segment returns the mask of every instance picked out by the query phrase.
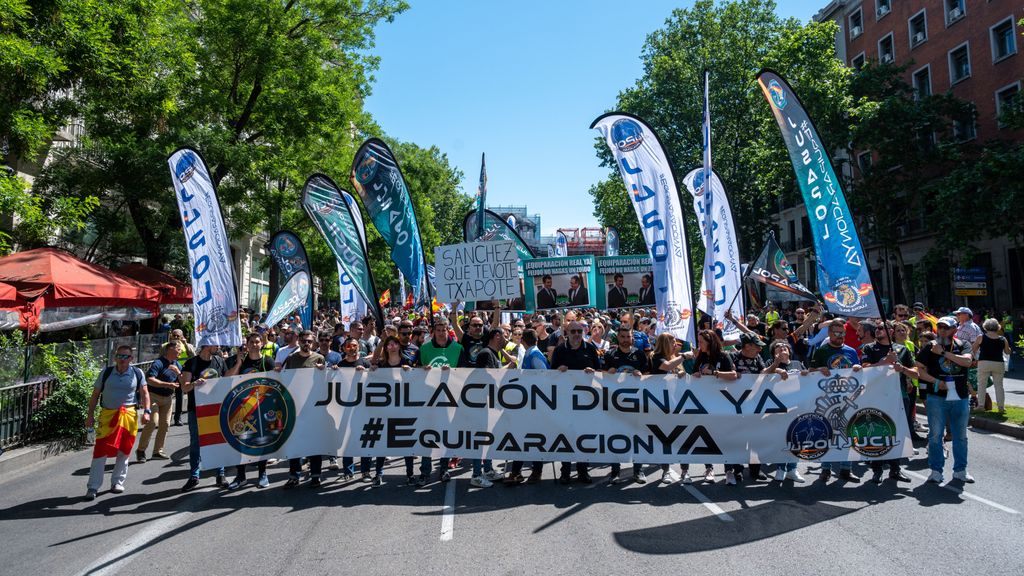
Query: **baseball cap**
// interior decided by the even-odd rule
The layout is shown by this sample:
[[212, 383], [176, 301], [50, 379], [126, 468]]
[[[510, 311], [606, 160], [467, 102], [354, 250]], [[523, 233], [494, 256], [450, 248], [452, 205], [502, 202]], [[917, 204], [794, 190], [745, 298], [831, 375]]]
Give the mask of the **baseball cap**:
[[912, 309], [917, 310], [924, 310], [925, 308], [924, 304], [921, 302], [916, 302], [912, 304]]
[[754, 335], [742, 333], [739, 338], [741, 345], [752, 344], [762, 347], [764, 346], [764, 342], [758, 337]]
[[958, 324], [957, 320], [953, 317], [949, 316], [946, 316], [939, 319], [936, 323], [936, 325], [944, 325], [948, 327], [956, 327]]
[[956, 310], [955, 314], [966, 314], [969, 316], [973, 316], [973, 313], [971, 309], [965, 306], [961, 307]]

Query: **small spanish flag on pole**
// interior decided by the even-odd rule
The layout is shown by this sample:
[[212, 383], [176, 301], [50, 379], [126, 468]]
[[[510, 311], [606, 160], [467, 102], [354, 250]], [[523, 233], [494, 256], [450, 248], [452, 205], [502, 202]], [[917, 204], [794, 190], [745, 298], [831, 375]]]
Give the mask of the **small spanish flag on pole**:
[[381, 295], [378, 301], [381, 307], [385, 307], [389, 305], [391, 300], [390, 289], [386, 289]]

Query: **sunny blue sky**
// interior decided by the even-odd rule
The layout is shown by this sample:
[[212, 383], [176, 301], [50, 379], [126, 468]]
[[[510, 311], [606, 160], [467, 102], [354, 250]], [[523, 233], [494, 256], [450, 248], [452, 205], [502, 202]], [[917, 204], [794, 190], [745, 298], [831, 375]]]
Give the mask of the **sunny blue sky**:
[[[615, 105], [617, 93], [642, 75], [640, 53], [647, 34], [661, 27], [673, 8], [692, 6], [692, 1], [639, 0], [631, 2], [600, 0], [495, 1], [487, 0], [410, 0], [411, 8], [392, 23], [378, 26], [375, 53], [382, 58], [367, 108], [390, 136], [424, 146], [437, 145], [464, 174], [463, 191], [475, 194], [481, 152], [487, 152], [488, 205], [527, 205], [532, 213], [541, 213], [543, 234], [552, 234], [557, 228], [597, 225], [587, 188], [607, 175], [607, 169], [600, 168], [592, 146], [597, 132], [587, 129], [593, 119]], [[784, 0], [779, 3], [778, 14], [808, 21], [828, 0]]]

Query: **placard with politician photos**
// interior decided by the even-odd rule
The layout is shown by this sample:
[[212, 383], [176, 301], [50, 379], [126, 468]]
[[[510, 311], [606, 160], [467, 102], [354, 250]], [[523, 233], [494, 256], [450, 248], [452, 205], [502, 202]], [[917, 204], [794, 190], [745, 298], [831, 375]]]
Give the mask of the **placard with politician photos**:
[[596, 262], [596, 271], [601, 284], [597, 290], [598, 299], [596, 305], [600, 309], [612, 309], [646, 307], [653, 307], [655, 303], [650, 258], [648, 254], [605, 257], [597, 257]]
[[527, 306], [532, 305], [534, 310], [581, 307], [593, 307], [596, 303], [594, 258], [591, 254], [557, 258], [542, 258], [524, 262], [524, 271], [528, 280], [525, 293]]

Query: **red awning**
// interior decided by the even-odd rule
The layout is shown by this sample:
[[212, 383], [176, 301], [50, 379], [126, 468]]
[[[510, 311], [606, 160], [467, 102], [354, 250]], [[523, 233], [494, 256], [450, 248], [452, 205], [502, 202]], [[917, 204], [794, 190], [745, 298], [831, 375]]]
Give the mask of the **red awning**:
[[[96, 264], [86, 262], [65, 251], [53, 248], [41, 248], [8, 255], [0, 259], [0, 281], [12, 285], [16, 291], [17, 307], [23, 318], [23, 328], [31, 330], [48, 329], [60, 329], [93, 322], [97, 319], [106, 317], [105, 309], [119, 309], [115, 315], [125, 319], [139, 316], [131, 309], [146, 309], [154, 316], [158, 311], [159, 291]], [[44, 317], [44, 311], [55, 318], [51, 321]]]
[[0, 281], [0, 306], [8, 306], [15, 302], [17, 298], [17, 291], [15, 287], [9, 284]]
[[192, 290], [190, 286], [182, 282], [170, 274], [139, 263], [130, 263], [118, 268], [117, 271], [122, 274], [160, 291], [161, 295], [159, 304], [192, 304]]

